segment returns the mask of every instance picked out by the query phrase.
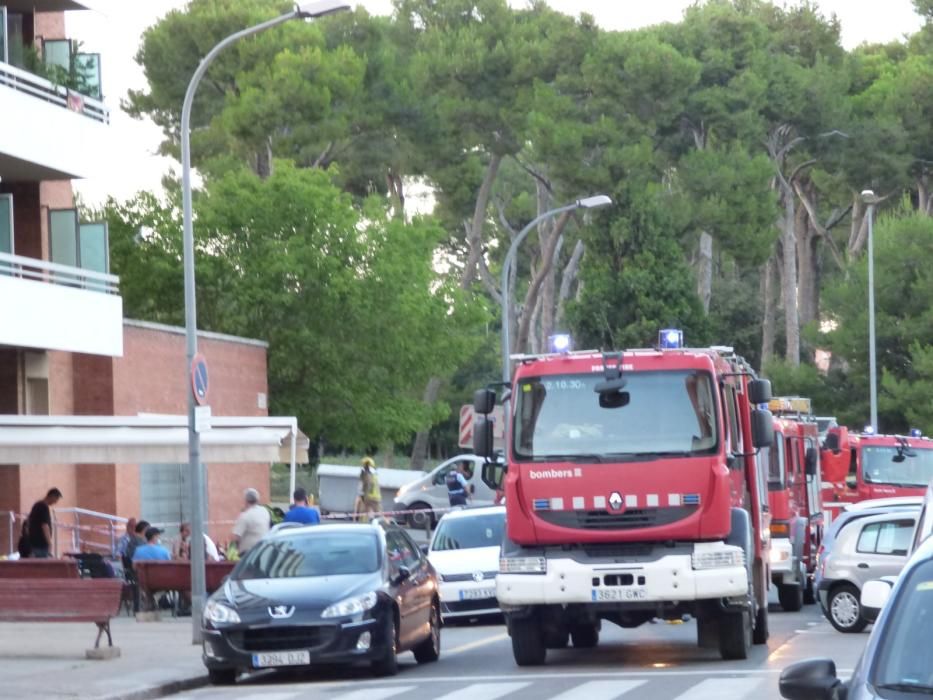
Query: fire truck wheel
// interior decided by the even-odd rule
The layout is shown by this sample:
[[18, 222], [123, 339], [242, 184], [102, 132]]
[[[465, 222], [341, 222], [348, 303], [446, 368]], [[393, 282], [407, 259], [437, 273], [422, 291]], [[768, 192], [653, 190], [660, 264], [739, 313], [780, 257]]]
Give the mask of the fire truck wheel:
[[599, 634], [599, 628], [595, 625], [579, 625], [571, 628], [570, 633], [574, 648], [592, 648], [598, 646]]
[[723, 613], [719, 623], [719, 642], [720, 654], [724, 660], [743, 660], [747, 658], [752, 642], [752, 623], [750, 611], [746, 610], [741, 612]]
[[767, 643], [769, 637], [768, 614], [767, 605], [759, 605], [756, 612], [755, 621], [752, 638], [754, 644], [759, 645]]
[[803, 590], [798, 584], [790, 584], [788, 585], [782, 585], [778, 586], [778, 593], [779, 601], [783, 609], [788, 612], [796, 612], [802, 609], [804, 595]]
[[544, 637], [537, 620], [533, 617], [513, 620], [511, 624], [511, 640], [515, 662], [520, 666], [529, 666], [542, 665], [545, 661], [547, 651], [544, 641]]
[[803, 604], [810, 605], [817, 603], [816, 593], [814, 587], [814, 583], [812, 578], [808, 577], [806, 586], [803, 595]]

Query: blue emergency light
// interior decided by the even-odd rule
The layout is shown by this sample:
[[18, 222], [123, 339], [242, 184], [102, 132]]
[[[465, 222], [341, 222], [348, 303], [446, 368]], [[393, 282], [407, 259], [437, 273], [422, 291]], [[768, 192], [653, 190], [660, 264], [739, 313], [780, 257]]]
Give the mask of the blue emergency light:
[[873, 435], [874, 433], [874, 428], [870, 425], [866, 426], [863, 431], [863, 434], [868, 435]]
[[921, 429], [916, 428], [912, 428], [910, 431], [910, 436], [914, 438], [918, 438], [922, 437], [922, 433]]
[[664, 329], [659, 332], [659, 348], [664, 349], [674, 349], [683, 347], [683, 331], [678, 329]]
[[555, 334], [548, 337], [548, 342], [549, 352], [557, 354], [568, 353], [572, 351], [572, 338], [570, 334], [564, 333]]

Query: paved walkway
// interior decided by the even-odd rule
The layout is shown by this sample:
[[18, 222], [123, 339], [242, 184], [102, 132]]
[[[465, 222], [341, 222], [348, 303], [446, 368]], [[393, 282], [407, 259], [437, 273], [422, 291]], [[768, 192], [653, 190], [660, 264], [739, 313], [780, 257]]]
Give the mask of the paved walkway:
[[192, 625], [190, 617], [174, 619], [164, 616], [160, 622], [138, 622], [125, 614], [111, 623], [114, 644], [122, 650], [119, 659], [93, 661], [85, 659], [85, 649], [92, 648], [97, 628], [91, 623], [56, 623], [0, 624], [0, 699], [63, 698], [141, 700], [163, 696], [169, 693], [206, 684], [206, 672], [200, 658], [201, 647], [192, 644]]

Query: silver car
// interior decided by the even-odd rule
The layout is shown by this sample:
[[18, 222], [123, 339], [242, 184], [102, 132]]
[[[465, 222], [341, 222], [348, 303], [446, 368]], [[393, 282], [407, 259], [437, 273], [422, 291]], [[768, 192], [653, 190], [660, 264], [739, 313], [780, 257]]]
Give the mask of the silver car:
[[916, 524], [919, 509], [904, 509], [855, 519], [843, 524], [831, 546], [820, 558], [817, 592], [821, 608], [832, 625], [841, 632], [861, 632], [870, 621], [862, 613], [859, 594], [866, 581], [887, 576], [896, 576], [905, 564]]

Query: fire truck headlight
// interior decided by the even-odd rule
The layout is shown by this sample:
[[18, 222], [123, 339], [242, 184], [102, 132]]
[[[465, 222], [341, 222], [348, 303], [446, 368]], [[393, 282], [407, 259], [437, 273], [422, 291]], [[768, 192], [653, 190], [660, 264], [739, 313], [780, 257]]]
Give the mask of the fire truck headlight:
[[781, 563], [790, 559], [791, 553], [785, 549], [773, 547], [771, 548], [769, 556], [771, 564], [776, 564]]
[[504, 558], [499, 559], [499, 571], [503, 574], [545, 574], [547, 571], [547, 560], [543, 557], [518, 557]]
[[703, 570], [719, 568], [735, 567], [739, 566], [744, 567], [745, 563], [745, 558], [744, 553], [738, 546], [704, 551], [695, 551], [692, 555], [692, 568], [695, 570]]

